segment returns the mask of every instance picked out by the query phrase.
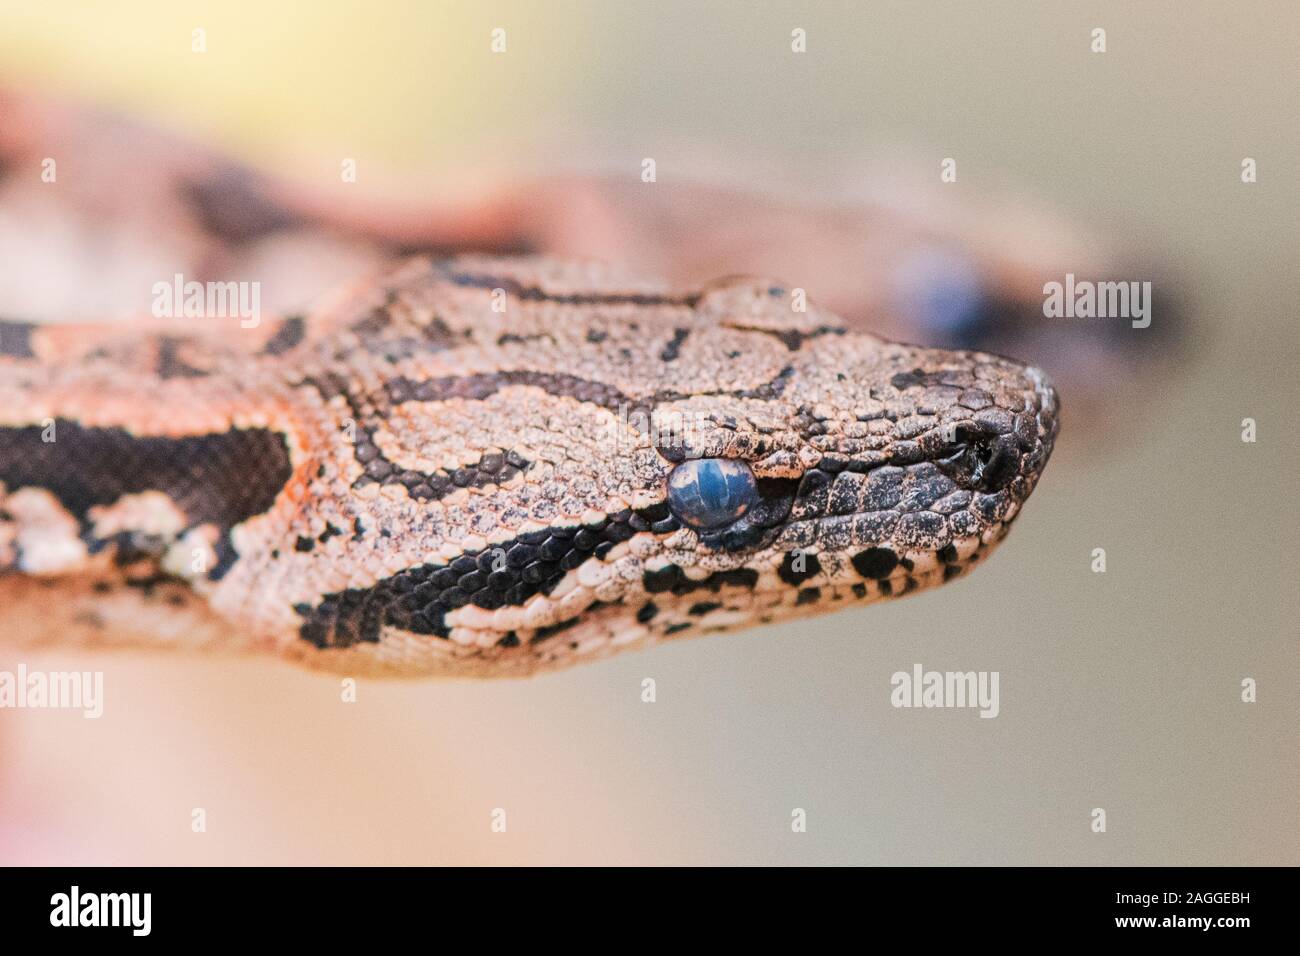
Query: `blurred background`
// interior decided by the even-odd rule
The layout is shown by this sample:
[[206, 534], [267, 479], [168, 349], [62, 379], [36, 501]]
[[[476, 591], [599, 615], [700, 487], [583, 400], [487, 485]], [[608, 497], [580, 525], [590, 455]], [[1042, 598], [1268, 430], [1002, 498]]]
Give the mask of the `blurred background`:
[[[82, 99], [167, 125], [263, 168], [337, 179], [340, 156], [354, 157], [374, 191], [398, 196], [412, 180], [441, 184], [596, 166], [638, 176], [642, 157], [655, 157], [661, 182], [688, 165], [759, 191], [853, 189], [858, 172], [930, 187], [978, 209], [1009, 194], [1165, 265], [1181, 299], [1195, 303], [1177, 361], [1140, 373], [1123, 364], [1095, 370], [1097, 390], [1124, 396], [1099, 421], [1073, 419], [1069, 392], [1056, 457], [1004, 548], [978, 573], [929, 594], [813, 620], [669, 646], [524, 682], [361, 683], [357, 703], [342, 703], [338, 681], [271, 662], [63, 653], [24, 658], [31, 668], [104, 669], [105, 715], [0, 710], [0, 862], [11, 864], [629, 864], [1300, 864], [1296, 572], [1300, 338], [1296, 330], [1300, 62], [1293, 50], [1300, 12], [1294, 3], [651, 3], [320, 2], [301, 9], [249, 2], [19, 3], [0, 1], [0, 85]], [[889, 675], [919, 662], [928, 669], [1000, 671], [1001, 716], [891, 708]], [[939, 184], [938, 161], [958, 159], [958, 182]], [[1258, 161], [1258, 183], [1241, 183], [1242, 158]], [[1092, 808], [1106, 808], [1107, 833], [1090, 832]], [[1259, 702], [1240, 702], [1245, 677], [1258, 680]], [[1107, 30], [1107, 53], [1090, 52], [1092, 28]], [[807, 30], [807, 53], [791, 54], [792, 29]], [[507, 54], [489, 52], [495, 27], [506, 29]], [[791, 833], [792, 809], [807, 810], [807, 833]], [[1092, 573], [1092, 549], [1106, 548], [1108, 572]], [[1258, 421], [1258, 442], [1240, 441], [1245, 417]], [[190, 832], [191, 810], [206, 810], [207, 832]], [[507, 810], [508, 832], [491, 832], [493, 809]], [[657, 702], [640, 701], [645, 677], [657, 681]], [[207, 52], [190, 51], [194, 29], [205, 30]], [[0, 668], [18, 664], [0, 644]]]

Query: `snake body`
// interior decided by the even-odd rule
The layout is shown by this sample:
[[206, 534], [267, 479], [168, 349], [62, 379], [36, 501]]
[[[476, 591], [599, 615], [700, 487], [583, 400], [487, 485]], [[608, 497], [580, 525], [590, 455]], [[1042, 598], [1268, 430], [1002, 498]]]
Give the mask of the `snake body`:
[[684, 293], [588, 264], [549, 258], [416, 258], [350, 285], [313, 313], [243, 328], [233, 319], [168, 320], [160, 330], [0, 324], [0, 601], [8, 640], [263, 651], [344, 674], [497, 676], [527, 674], [684, 636], [723, 631], [897, 597], [954, 579], [983, 559], [1004, 536], [1047, 463], [1057, 431], [1057, 395], [1039, 370], [987, 353], [916, 348], [853, 331], [791, 289], [769, 281], [730, 278]]

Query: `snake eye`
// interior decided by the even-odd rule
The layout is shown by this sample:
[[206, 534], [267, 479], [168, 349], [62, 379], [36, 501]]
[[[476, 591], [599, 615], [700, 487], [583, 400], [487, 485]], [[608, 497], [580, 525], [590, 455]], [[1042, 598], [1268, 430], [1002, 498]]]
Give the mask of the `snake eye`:
[[746, 463], [732, 459], [712, 458], [686, 461], [675, 468], [667, 480], [668, 505], [676, 516], [690, 526], [699, 529], [711, 529], [726, 525], [740, 518], [758, 498], [755, 476]]

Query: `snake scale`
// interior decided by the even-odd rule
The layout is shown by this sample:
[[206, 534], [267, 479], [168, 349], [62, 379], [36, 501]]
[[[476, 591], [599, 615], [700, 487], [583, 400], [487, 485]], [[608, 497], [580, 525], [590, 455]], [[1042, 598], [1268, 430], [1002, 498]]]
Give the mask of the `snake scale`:
[[1039, 370], [992, 354], [910, 347], [849, 330], [794, 289], [756, 279], [724, 279], [685, 293], [592, 264], [540, 257], [418, 257], [352, 283], [311, 313], [244, 328], [229, 320], [169, 321], [164, 328], [0, 325], [0, 598], [7, 640], [263, 651], [336, 672], [381, 675], [523, 675], [681, 637], [739, 628], [883, 600], [944, 583], [981, 562], [1003, 537], [1046, 466], [1058, 428], [1057, 394]]

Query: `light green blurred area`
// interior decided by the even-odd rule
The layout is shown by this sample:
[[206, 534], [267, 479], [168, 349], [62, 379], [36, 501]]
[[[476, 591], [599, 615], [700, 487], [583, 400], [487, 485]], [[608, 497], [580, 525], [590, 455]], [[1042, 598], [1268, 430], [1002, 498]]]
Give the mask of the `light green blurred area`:
[[[1140, 235], [1200, 303], [1194, 353], [1178, 376], [1141, 387], [1127, 434], [1101, 450], [1072, 446], [1069, 395], [1060, 450], [1010, 539], [986, 569], [929, 595], [793, 625], [681, 644], [525, 683], [365, 685], [358, 705], [341, 707], [334, 682], [269, 664], [118, 658], [104, 664], [117, 706], [97, 725], [22, 714], [3, 771], [2, 804], [36, 834], [23, 862], [562, 862], [1300, 864], [1297, 818], [1297, 432], [1300, 59], [1294, 54], [1300, 11], [1296, 3], [342, 3], [16, 3], [0, 2], [0, 81], [73, 93], [169, 121], [258, 161], [343, 150], [376, 167], [430, 174], [486, 163], [538, 174], [555, 164], [658, 158], [660, 174], [698, 154], [733, 158], [737, 170], [778, 163], [790, 180], [816, 186], [868, 156], [956, 156], [963, 193], [977, 199], [1012, 186], [1114, 240]], [[1002, 716], [892, 710], [888, 677], [917, 661], [929, 668], [1001, 671]], [[198, 803], [223, 825], [198, 842], [183, 822]], [[498, 805], [511, 811], [509, 835], [488, 834], [488, 813]], [[1242, 677], [1258, 679], [1259, 703], [1238, 702]], [[1089, 31], [1107, 29], [1108, 53], [1089, 52]], [[1240, 183], [1240, 161], [1257, 159], [1259, 183]], [[1107, 809], [1108, 833], [1088, 831], [1093, 807]], [[792, 808], [808, 810], [808, 833], [790, 833]], [[492, 28], [506, 28], [507, 54], [488, 51]], [[1239, 441], [1244, 417], [1258, 420], [1258, 444]], [[639, 702], [642, 678], [657, 680], [658, 703]], [[807, 29], [808, 53], [789, 52], [793, 28]], [[1107, 549], [1107, 574], [1088, 570], [1095, 547]], [[192, 29], [206, 30], [207, 53], [190, 52]]]

